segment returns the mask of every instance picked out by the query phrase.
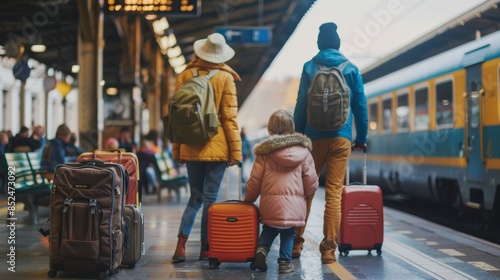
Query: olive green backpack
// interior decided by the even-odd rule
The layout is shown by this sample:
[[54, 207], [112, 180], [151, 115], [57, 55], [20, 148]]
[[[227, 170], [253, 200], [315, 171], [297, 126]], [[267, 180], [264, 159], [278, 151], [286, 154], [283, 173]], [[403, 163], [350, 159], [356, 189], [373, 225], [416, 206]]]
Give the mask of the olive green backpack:
[[315, 74], [307, 93], [307, 119], [310, 126], [315, 129], [325, 131], [334, 131], [343, 127], [348, 120], [350, 109], [350, 88], [342, 72], [344, 68], [349, 62], [348, 60], [335, 67], [328, 68], [318, 64], [319, 69]]
[[163, 118], [164, 130], [166, 135], [171, 142], [183, 144], [200, 145], [204, 144], [218, 133], [218, 121], [213, 90], [210, 80], [215, 74], [219, 72], [219, 69], [210, 70], [206, 76], [199, 75], [197, 68], [192, 68], [193, 77], [185, 82], [174, 94], [172, 100], [168, 103], [169, 113]]

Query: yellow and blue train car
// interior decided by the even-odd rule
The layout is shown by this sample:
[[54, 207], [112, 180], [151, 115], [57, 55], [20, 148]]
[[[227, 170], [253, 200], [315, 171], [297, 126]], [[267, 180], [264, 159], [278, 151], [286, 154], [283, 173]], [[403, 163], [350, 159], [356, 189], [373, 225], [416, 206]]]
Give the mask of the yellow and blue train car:
[[[386, 193], [398, 193], [407, 194], [417, 198], [454, 206], [460, 210], [471, 208], [484, 210], [488, 213], [500, 213], [500, 205], [500, 31], [488, 35], [386, 75], [365, 85], [369, 114], [368, 164], [367, 172], [368, 182], [380, 185]], [[360, 158], [354, 154], [350, 165], [351, 176], [356, 180], [360, 178], [362, 170]]]

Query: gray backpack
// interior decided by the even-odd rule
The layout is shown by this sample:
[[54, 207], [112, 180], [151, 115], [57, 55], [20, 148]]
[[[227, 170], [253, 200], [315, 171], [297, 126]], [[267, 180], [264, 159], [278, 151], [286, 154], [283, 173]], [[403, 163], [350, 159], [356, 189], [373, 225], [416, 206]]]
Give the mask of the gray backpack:
[[350, 109], [350, 88], [342, 72], [345, 67], [350, 61], [347, 60], [337, 67], [328, 68], [322, 65], [318, 65], [320, 69], [315, 74], [307, 93], [307, 119], [310, 126], [316, 130], [333, 131], [337, 130], [344, 126], [348, 118]]

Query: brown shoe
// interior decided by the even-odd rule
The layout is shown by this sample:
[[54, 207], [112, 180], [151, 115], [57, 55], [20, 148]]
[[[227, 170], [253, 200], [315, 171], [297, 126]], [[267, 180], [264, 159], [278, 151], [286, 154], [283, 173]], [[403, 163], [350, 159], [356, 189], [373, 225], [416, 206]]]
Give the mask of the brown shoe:
[[200, 261], [204, 261], [208, 260], [208, 242], [204, 241], [203, 241], [201, 245], [199, 259]]
[[294, 242], [294, 243], [292, 251], [292, 258], [300, 258], [302, 250], [303, 250], [303, 243], [301, 242]]
[[335, 255], [336, 247], [335, 243], [323, 240], [320, 245], [321, 259], [322, 263], [324, 264], [328, 264], [336, 262], [337, 260]]
[[322, 263], [325, 264], [329, 264], [333, 263], [337, 261], [335, 254], [335, 250], [330, 250], [332, 251], [327, 251], [320, 253], [322, 254], [321, 259]]
[[173, 257], [172, 258], [173, 261], [178, 262], [184, 262], [185, 260], [185, 245], [187, 241], [188, 237], [187, 235], [180, 233], [178, 236], [178, 240], [176, 249]]

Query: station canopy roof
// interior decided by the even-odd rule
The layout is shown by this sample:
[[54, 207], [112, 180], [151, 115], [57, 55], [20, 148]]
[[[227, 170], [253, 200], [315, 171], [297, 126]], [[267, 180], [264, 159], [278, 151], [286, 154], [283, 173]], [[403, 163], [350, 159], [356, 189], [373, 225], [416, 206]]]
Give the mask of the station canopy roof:
[[492, 33], [500, 29], [500, 17], [499, 0], [488, 0], [482, 4], [422, 37], [386, 57], [379, 60], [362, 71], [363, 79], [365, 83], [369, 82], [395, 71], [408, 66], [425, 59], [473, 40], [478, 37]]
[[[189, 16], [179, 17], [178, 15], [166, 16], [170, 25], [170, 29], [175, 35], [187, 62], [193, 54], [192, 45], [194, 41], [215, 32], [215, 26], [236, 27], [266, 27], [272, 31], [272, 38], [268, 44], [250, 45], [232, 45], [237, 55], [227, 63], [241, 75], [243, 81], [237, 83], [239, 102], [243, 102], [295, 29], [298, 24], [315, 0], [223, 0], [217, 1], [193, 0], [201, 5], [198, 16]], [[52, 0], [48, 1], [32, 0], [9, 0], [0, 2], [0, 45], [4, 48], [2, 56], [20, 57], [18, 48], [8, 43], [21, 39], [27, 44], [25, 55], [69, 75], [76, 75], [71, 73], [71, 66], [78, 64], [78, 46], [79, 18], [88, 14], [88, 6], [105, 1], [69, 0]], [[115, 81], [120, 74], [119, 66], [124, 50], [123, 38], [127, 35], [120, 24], [124, 20], [117, 20], [115, 14], [106, 13], [104, 25], [104, 53], [103, 78], [107, 81]], [[154, 39], [155, 35], [150, 23], [143, 15], [131, 14], [128, 18], [131, 23], [136, 16], [141, 16], [143, 40]], [[30, 52], [29, 46], [38, 42], [43, 42], [47, 49], [42, 53]], [[143, 52], [141, 56], [141, 66], [147, 66], [151, 56]], [[116, 0], [113, 2], [125, 2]], [[178, 3], [174, 0], [169, 2]]]

